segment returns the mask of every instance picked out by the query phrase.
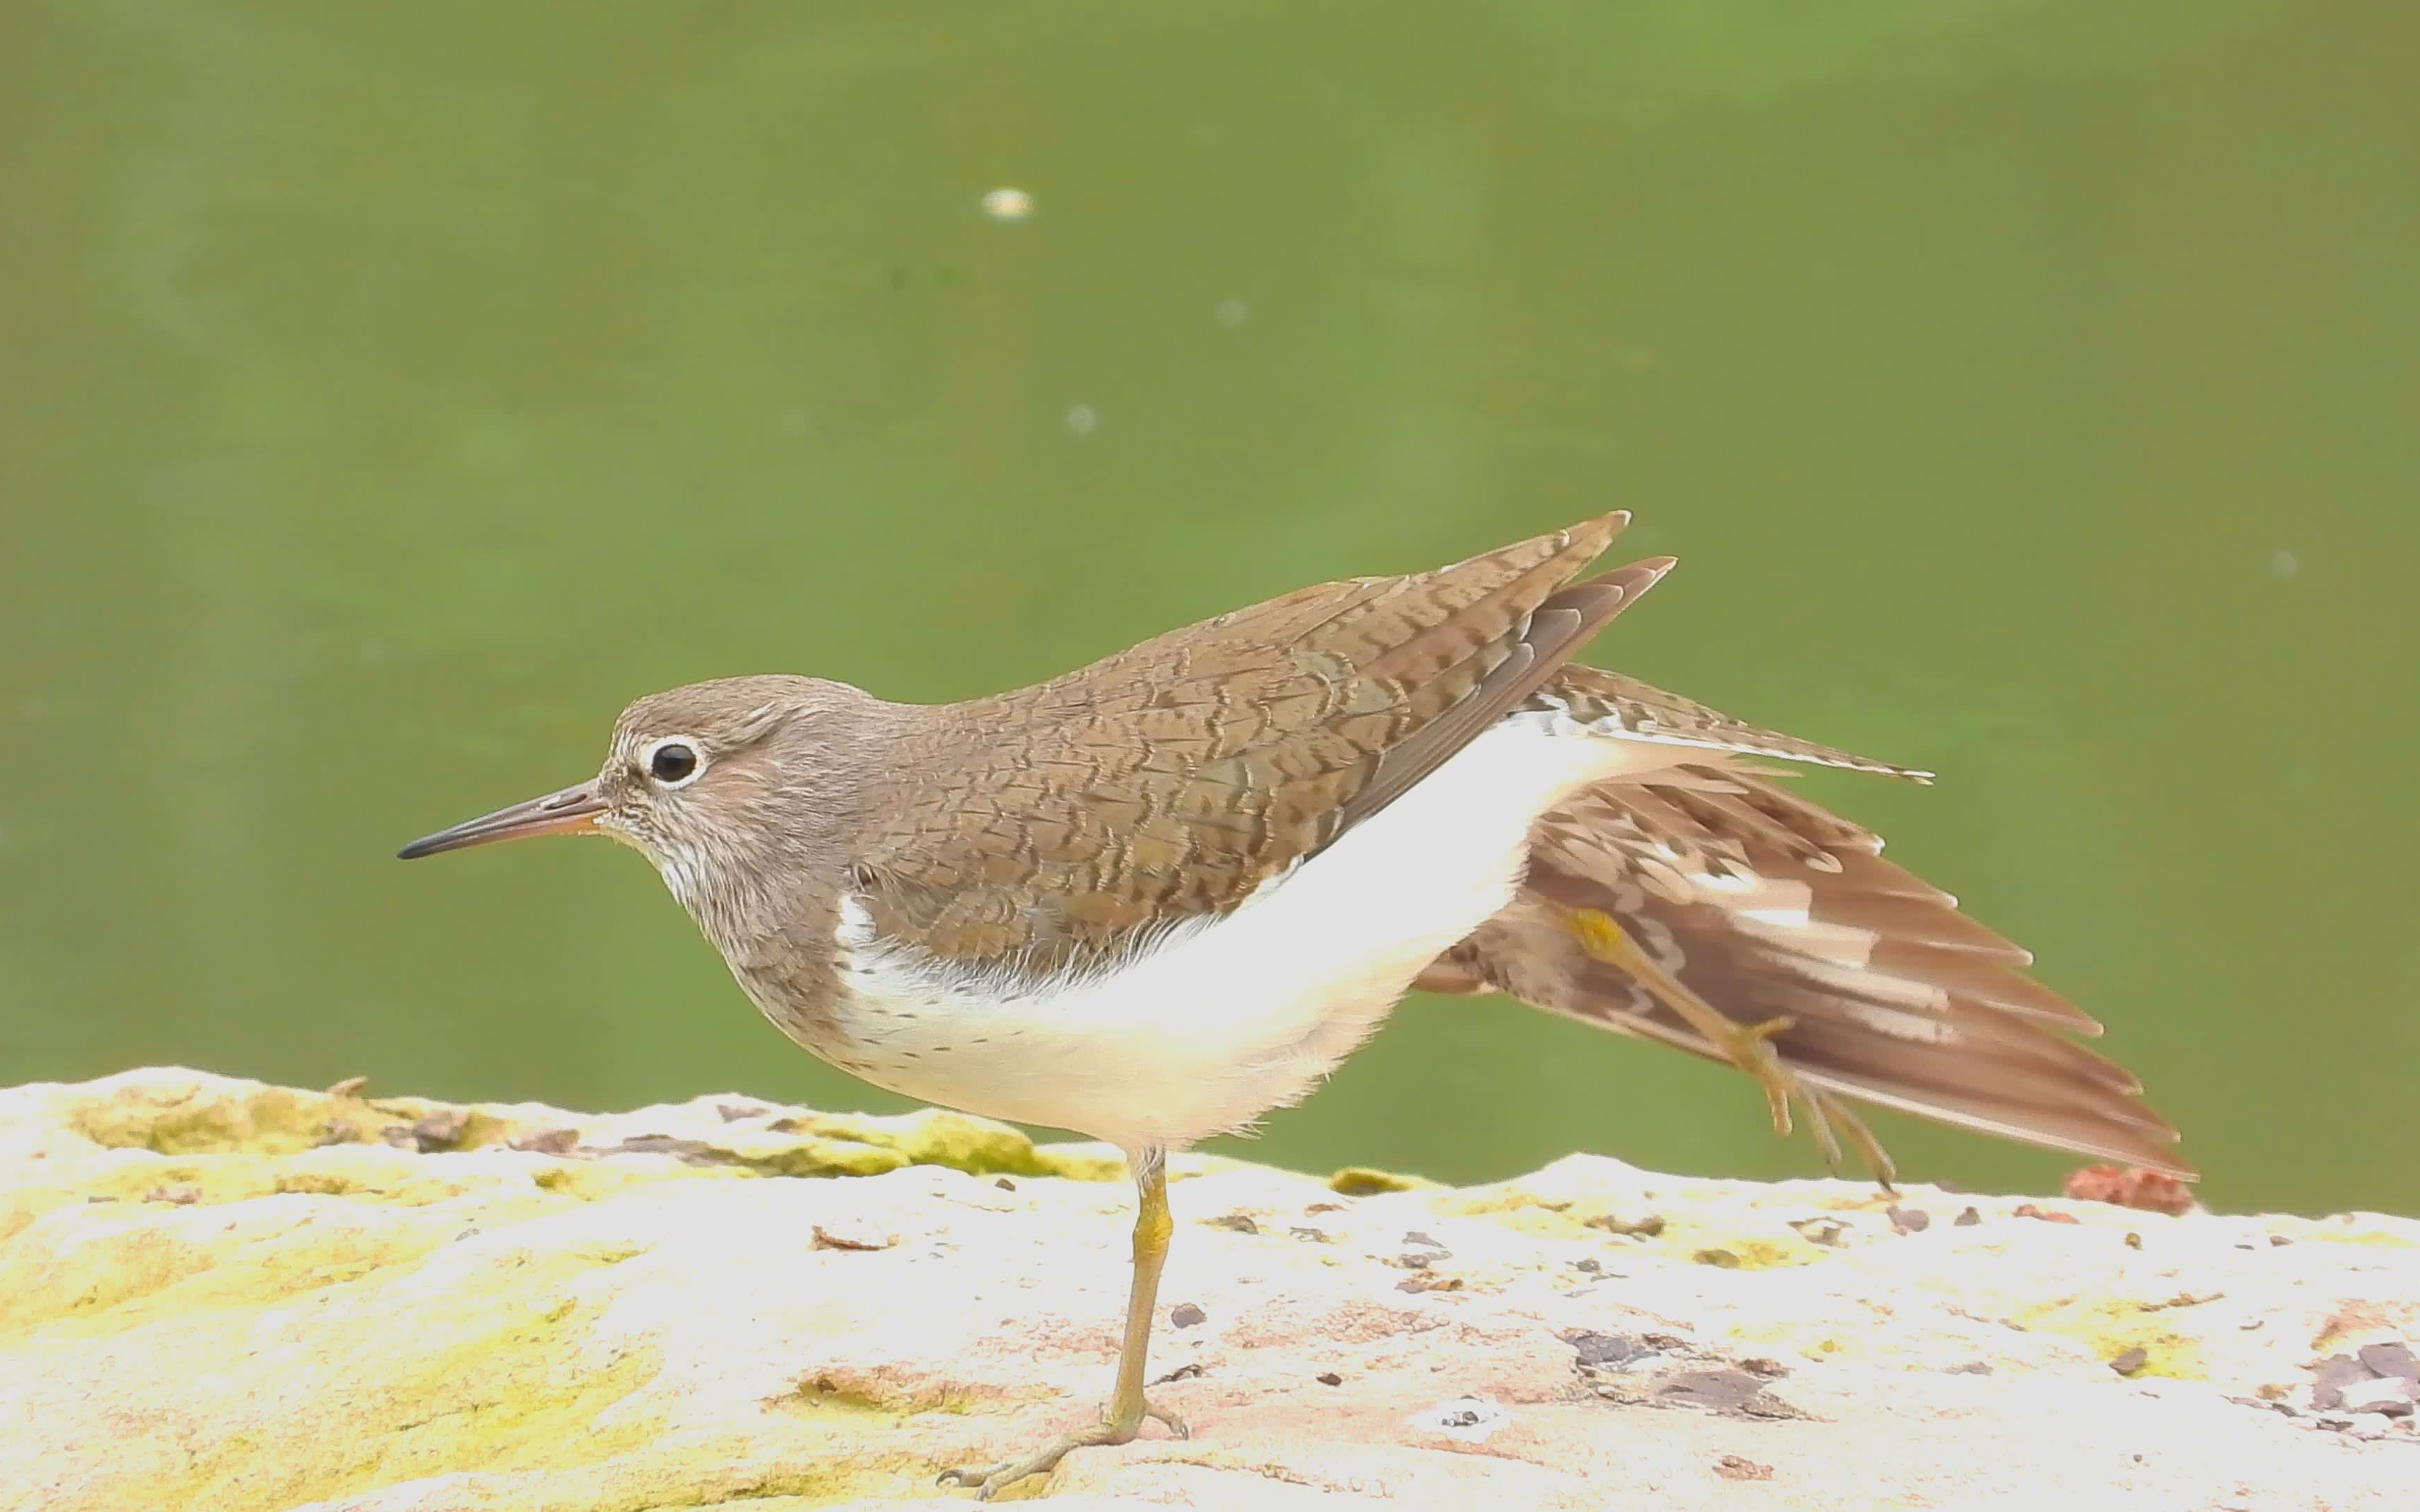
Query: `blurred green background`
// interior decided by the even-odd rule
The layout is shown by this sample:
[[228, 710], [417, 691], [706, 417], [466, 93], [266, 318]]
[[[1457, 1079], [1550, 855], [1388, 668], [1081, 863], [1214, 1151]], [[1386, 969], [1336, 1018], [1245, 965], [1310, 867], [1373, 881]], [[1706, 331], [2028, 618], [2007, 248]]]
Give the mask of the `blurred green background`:
[[[2186, 1132], [2219, 1206], [2413, 1208], [2420, 1186], [2420, 980], [2412, 931], [2420, 657], [2420, 8], [2318, 0], [1611, 0], [1141, 8], [1122, 4], [352, 6], [17, 0], [0, 63], [0, 1083], [178, 1062], [313, 1086], [365, 1072], [385, 1090], [610, 1106], [730, 1089], [834, 1107], [896, 1104], [784, 1045], [637, 858], [601, 844], [529, 844], [405, 868], [398, 841], [591, 772], [618, 705], [653, 687], [737, 671], [814, 671], [907, 700], [949, 700], [1042, 677], [1163, 628], [1323, 578], [1425, 567], [1618, 504], [1638, 513], [1623, 553], [1676, 552], [1683, 567], [1590, 654], [1743, 716], [1944, 774], [1931, 791], [1821, 774], [1805, 781], [2039, 956]], [[1745, 1079], [1494, 1000], [1416, 1000], [1309, 1105], [1274, 1116], [1253, 1153], [1312, 1169], [1360, 1161], [1477, 1180], [1587, 1148], [1664, 1169], [1810, 1173], [1811, 1148], [1774, 1138]], [[1883, 1117], [1910, 1176], [2039, 1190], [2072, 1162]]]

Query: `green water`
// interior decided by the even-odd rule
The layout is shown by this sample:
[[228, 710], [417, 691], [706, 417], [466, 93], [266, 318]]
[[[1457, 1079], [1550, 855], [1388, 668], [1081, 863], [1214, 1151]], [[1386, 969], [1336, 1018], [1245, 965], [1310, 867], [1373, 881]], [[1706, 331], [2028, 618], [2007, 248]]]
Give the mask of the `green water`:
[[[1945, 774], [1931, 791], [1819, 775], [1807, 783], [2040, 956], [2043, 977], [2103, 1018], [2227, 1206], [2420, 1208], [2420, 974], [2408, 934], [2420, 847], [2420, 10], [2377, 3], [1698, 0], [1147, 8], [1128, 4], [355, 6], [15, 0], [0, 55], [0, 1083], [173, 1061], [309, 1085], [364, 1072], [387, 1090], [612, 1106], [730, 1088], [837, 1107], [896, 1104], [792, 1050], [752, 1013], [641, 861], [604, 844], [539, 843], [400, 866], [400, 841], [591, 772], [617, 706], [656, 687], [737, 671], [812, 671], [924, 701], [1034, 680], [1165, 627], [1322, 578], [1422, 567], [1618, 504], [1639, 516], [1621, 549], [1683, 564], [1591, 655], [1749, 717]], [[1472, 1180], [1585, 1149], [1692, 1172], [1810, 1173], [1810, 1148], [1773, 1138], [1744, 1079], [1497, 1001], [1416, 1001], [1311, 1103], [1270, 1119], [1260, 1153], [1313, 1168], [1361, 1161]], [[2041, 1189], [2070, 1162], [1886, 1119], [1911, 1176]], [[1032, 196], [1019, 219], [983, 208], [1004, 187]]]

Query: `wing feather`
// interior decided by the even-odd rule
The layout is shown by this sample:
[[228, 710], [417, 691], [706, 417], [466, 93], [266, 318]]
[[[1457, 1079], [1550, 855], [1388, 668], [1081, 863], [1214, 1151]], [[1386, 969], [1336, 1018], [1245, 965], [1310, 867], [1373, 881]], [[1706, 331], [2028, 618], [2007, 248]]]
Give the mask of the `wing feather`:
[[[1718, 753], [1707, 762], [1593, 786], [1538, 823], [1525, 887], [1510, 907], [1432, 966], [1419, 985], [1445, 991], [1500, 991], [1546, 1011], [1721, 1060], [1726, 1057], [1644, 982], [1590, 955], [1568, 927], [1569, 909], [1600, 909], [1666, 972], [1740, 1026], [1789, 1020], [1770, 1042], [1786, 1066], [1815, 1087], [1988, 1133], [2191, 1176], [2171, 1149], [2177, 1131], [2142, 1103], [2134, 1075], [2070, 1037], [2098, 1034], [2101, 1026], [2024, 972], [2030, 954], [1956, 910], [1955, 899], [1881, 858], [1879, 839]], [[1751, 732], [1737, 747], [1771, 756], [1784, 742]]]

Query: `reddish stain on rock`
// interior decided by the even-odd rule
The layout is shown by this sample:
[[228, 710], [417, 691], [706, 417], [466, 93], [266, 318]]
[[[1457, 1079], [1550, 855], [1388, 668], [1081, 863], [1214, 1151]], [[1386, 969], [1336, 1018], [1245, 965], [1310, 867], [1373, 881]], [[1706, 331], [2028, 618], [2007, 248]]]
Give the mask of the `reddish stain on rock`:
[[2063, 1194], [2071, 1199], [2096, 1201], [2139, 1210], [2176, 1215], [2190, 1211], [2195, 1201], [2188, 1184], [2166, 1173], [2137, 1166], [2122, 1168], [2113, 1164], [2097, 1164], [2071, 1172], [2063, 1185]]

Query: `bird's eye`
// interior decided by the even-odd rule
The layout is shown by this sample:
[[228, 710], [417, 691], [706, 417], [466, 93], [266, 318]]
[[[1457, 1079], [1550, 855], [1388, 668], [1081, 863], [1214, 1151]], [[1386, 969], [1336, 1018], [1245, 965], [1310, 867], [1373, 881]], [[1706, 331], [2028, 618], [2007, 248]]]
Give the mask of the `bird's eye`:
[[685, 784], [698, 773], [700, 763], [695, 748], [686, 740], [671, 739], [656, 744], [646, 755], [645, 764], [649, 775], [659, 785], [675, 787]]

